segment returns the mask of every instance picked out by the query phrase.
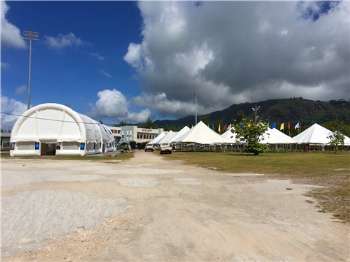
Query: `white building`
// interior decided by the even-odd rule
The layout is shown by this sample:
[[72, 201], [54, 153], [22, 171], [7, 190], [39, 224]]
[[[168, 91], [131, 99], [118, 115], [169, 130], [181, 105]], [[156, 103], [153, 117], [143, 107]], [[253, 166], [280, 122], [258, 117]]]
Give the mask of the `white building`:
[[110, 130], [111, 130], [117, 144], [128, 143], [129, 145], [130, 141], [134, 141], [137, 143], [146, 143], [152, 140], [165, 130], [161, 129], [163, 128], [154, 129], [140, 128], [136, 126], [127, 126], [117, 127], [109, 126]]

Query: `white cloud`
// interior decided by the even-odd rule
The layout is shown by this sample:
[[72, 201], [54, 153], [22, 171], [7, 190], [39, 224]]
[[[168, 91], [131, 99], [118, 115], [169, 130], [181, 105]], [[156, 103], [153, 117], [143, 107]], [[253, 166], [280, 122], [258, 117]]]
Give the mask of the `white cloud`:
[[129, 45], [127, 54], [124, 56], [124, 60], [128, 63], [132, 65], [133, 67], [138, 68], [140, 67], [141, 63], [140, 56], [141, 50], [141, 46], [137, 44], [131, 43]]
[[1, 62], [1, 69], [5, 69], [10, 67], [11, 66], [7, 63]]
[[24, 85], [22, 85], [16, 88], [16, 95], [22, 95], [27, 91], [27, 87]]
[[7, 21], [6, 17], [5, 17], [7, 13], [10, 9], [5, 2], [5, 1], [1, 0], [0, 2], [1, 8], [0, 7], [1, 25], [1, 46], [3, 47], [18, 48], [26, 48], [26, 44], [25, 41], [21, 35], [19, 28]]
[[59, 34], [59, 35], [55, 37], [51, 36], [44, 36], [45, 42], [50, 48], [57, 50], [61, 50], [67, 47], [80, 46], [85, 46], [90, 44], [86, 42], [75, 36], [75, 34], [74, 33], [70, 33], [66, 35]]
[[[331, 5], [327, 13], [318, 3], [276, 2], [238, 2], [234, 1], [212, 2], [203, 1], [199, 6], [192, 2], [158, 2], [142, 1], [138, 4], [143, 20], [141, 43], [130, 43], [124, 59], [136, 72], [143, 94], [133, 99], [135, 103], [154, 109], [161, 115], [180, 117], [193, 114], [193, 91], [198, 91], [198, 110], [200, 114], [222, 109], [235, 103], [252, 102], [274, 98], [303, 97], [311, 99], [327, 100], [340, 98], [349, 99], [350, 43], [350, 2], [346, 1]], [[304, 15], [311, 9], [310, 16]]]
[[1, 110], [2, 114], [1, 119], [1, 129], [12, 130], [13, 126], [19, 117], [20, 116], [27, 110], [27, 105], [21, 102], [14, 99], [11, 99], [5, 96], [1, 96]]
[[98, 71], [100, 72], [99, 73], [107, 77], [108, 78], [112, 78], [112, 75], [111, 75], [104, 70], [102, 69]]
[[91, 53], [91, 56], [95, 58], [99, 61], [102, 61], [106, 59], [104, 57], [97, 53]]
[[98, 99], [92, 109], [91, 116], [96, 119], [104, 118], [108, 118], [120, 121], [130, 121], [134, 123], [145, 122], [151, 117], [151, 112], [149, 109], [145, 109], [140, 112], [129, 112], [128, 107], [130, 106], [125, 96], [119, 91], [115, 89], [111, 90], [107, 89], [97, 93]]
[[183, 102], [179, 101], [169, 101], [167, 98], [165, 93], [161, 93], [156, 95], [151, 95], [143, 94], [134, 98], [133, 97], [133, 101], [136, 105], [141, 106], [146, 106], [150, 108], [155, 110], [165, 116], [168, 115], [183, 115], [189, 112], [194, 112], [195, 108], [194, 103]]

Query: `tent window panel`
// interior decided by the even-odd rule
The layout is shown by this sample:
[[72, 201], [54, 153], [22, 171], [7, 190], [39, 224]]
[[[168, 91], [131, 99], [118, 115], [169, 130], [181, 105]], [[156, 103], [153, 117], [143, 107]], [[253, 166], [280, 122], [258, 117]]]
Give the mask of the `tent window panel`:
[[63, 142], [62, 145], [62, 150], [79, 150], [80, 146], [80, 143], [76, 142]]
[[17, 150], [34, 150], [34, 142], [17, 142], [16, 144]]

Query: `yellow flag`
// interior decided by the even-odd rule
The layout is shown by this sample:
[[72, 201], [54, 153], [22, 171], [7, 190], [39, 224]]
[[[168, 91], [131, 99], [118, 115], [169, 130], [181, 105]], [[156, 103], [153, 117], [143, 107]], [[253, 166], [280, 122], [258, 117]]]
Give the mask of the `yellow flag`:
[[280, 127], [280, 130], [284, 130], [284, 123], [282, 123]]
[[218, 127], [218, 132], [220, 133], [221, 132], [220, 123]]

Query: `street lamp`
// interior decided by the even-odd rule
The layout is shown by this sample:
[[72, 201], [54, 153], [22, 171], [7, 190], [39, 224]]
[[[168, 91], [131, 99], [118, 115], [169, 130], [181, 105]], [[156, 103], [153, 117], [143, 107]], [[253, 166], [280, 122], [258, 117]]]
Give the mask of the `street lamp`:
[[257, 122], [257, 120], [259, 116], [258, 117], [257, 113], [260, 108], [260, 106], [257, 107], [257, 105], [254, 106], [256, 107], [251, 109], [254, 111], [255, 118], [254, 116], [255, 125]]
[[197, 125], [197, 93], [198, 92], [194, 91], [195, 101], [195, 125]]
[[28, 31], [24, 31], [23, 36], [24, 39], [29, 40], [30, 40], [30, 44], [29, 61], [29, 68], [28, 85], [28, 102], [27, 109], [30, 109], [30, 92], [31, 74], [31, 68], [32, 50], [32, 40], [39, 40], [39, 33], [37, 32]]

